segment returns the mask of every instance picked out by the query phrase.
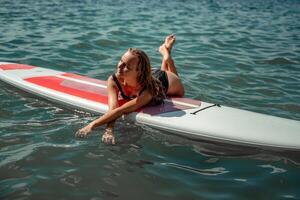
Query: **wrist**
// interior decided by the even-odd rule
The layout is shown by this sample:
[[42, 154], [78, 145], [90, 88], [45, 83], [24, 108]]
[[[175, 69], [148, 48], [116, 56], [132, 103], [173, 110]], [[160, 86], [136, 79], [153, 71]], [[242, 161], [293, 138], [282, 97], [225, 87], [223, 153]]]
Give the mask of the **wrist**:
[[105, 130], [105, 133], [112, 135], [113, 135], [113, 128], [109, 127], [108, 126]]
[[94, 125], [95, 127], [94, 123], [90, 123], [89, 125], [88, 123], [88, 126], [91, 130], [94, 129]]

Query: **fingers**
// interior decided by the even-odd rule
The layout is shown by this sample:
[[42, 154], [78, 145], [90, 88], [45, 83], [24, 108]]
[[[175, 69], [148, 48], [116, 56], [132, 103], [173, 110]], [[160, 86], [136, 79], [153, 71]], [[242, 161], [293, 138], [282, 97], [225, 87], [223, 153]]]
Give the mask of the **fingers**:
[[86, 138], [88, 135], [89, 134], [91, 133], [92, 129], [90, 124], [80, 129], [75, 133], [75, 137], [84, 138]]
[[75, 137], [84, 138], [86, 138], [89, 132], [89, 131], [84, 128], [83, 128], [79, 130], [75, 133]]
[[[113, 134], [111, 133], [109, 133], [105, 132], [102, 137], [102, 142], [104, 142], [106, 144], [113, 144], [113, 146], [116, 142], [115, 143], [115, 138]], [[80, 138], [86, 138], [88, 135], [89, 131], [84, 128], [79, 130], [75, 133], [76, 138], [77, 137]]]
[[102, 142], [107, 143], [107, 137], [105, 133], [104, 133], [102, 137]]
[[84, 133], [81, 129], [79, 130], [75, 133], [75, 137], [83, 138], [87, 135], [85, 134]]
[[102, 137], [102, 142], [104, 142], [106, 144], [113, 144], [114, 146], [115, 142], [115, 137], [114, 136], [110, 134], [104, 133]]

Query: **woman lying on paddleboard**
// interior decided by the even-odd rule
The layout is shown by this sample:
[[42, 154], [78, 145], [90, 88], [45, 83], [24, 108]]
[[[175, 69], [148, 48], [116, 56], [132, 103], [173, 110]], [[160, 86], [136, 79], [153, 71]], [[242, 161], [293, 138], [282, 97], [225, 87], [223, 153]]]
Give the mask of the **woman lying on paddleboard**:
[[[158, 104], [162, 102], [166, 95], [179, 96], [184, 96], [184, 88], [178, 75], [176, 69], [174, 62], [171, 56], [171, 50], [176, 39], [174, 35], [170, 35], [165, 38], [165, 42], [160, 46], [159, 51], [162, 56], [162, 62], [161, 69], [155, 70], [151, 69], [150, 61], [147, 55], [142, 50], [130, 48], [122, 57], [117, 66], [116, 73], [109, 77], [107, 81], [108, 99], [108, 103], [109, 109], [106, 114], [93, 121], [83, 128], [76, 132], [76, 137], [86, 137], [95, 128], [102, 125], [108, 124], [102, 137], [102, 141], [107, 144], [115, 144], [115, 138], [113, 132], [114, 121], [124, 114], [130, 113], [148, 104]], [[119, 94], [128, 101], [119, 107], [118, 103], [118, 98]]]

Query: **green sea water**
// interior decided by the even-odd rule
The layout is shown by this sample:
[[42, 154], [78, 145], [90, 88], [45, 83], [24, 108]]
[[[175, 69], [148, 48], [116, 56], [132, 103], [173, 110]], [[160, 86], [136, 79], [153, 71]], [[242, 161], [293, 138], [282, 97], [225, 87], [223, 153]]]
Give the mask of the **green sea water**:
[[[172, 54], [186, 90], [186, 97], [300, 121], [300, 2], [296, 0], [255, 0], [251, 1], [233, 0], [162, 0], [136, 1], [130, 0], [42, 1], [0, 0], [0, 61], [28, 64], [69, 72], [73, 72], [104, 80], [113, 72], [120, 57], [130, 47], [141, 48], [147, 52], [154, 67], [160, 67], [161, 57], [157, 51], [165, 36], [172, 33], [176, 34], [177, 39]], [[75, 131], [98, 116], [62, 106], [31, 95], [0, 82], [0, 199], [175, 199], [300, 199], [300, 153], [292, 151], [279, 151], [237, 146], [206, 141], [194, 141], [120, 119], [116, 124], [117, 145], [107, 146], [100, 141], [104, 128], [100, 127], [87, 139], [81, 140], [74, 137]]]

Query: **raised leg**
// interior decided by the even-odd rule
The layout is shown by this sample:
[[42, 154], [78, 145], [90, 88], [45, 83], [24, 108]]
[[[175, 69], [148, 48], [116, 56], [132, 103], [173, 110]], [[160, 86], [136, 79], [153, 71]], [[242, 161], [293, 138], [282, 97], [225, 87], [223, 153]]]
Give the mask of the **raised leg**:
[[162, 57], [162, 61], [161, 70], [168, 71], [172, 72], [178, 76], [177, 70], [176, 69], [175, 64], [171, 56], [171, 50], [176, 40], [176, 38], [174, 35], [171, 35], [167, 36], [164, 43], [160, 46], [159, 51], [161, 53]]
[[161, 70], [166, 71], [168, 78], [169, 83], [169, 87], [167, 93], [167, 95], [180, 96], [184, 96], [184, 88], [182, 84], [176, 69], [174, 61], [172, 58], [171, 54], [171, 50], [175, 42], [176, 38], [174, 35], [170, 35], [168, 36], [167, 36], [164, 43], [160, 46], [159, 51], [161, 53], [162, 57], [162, 61]]

